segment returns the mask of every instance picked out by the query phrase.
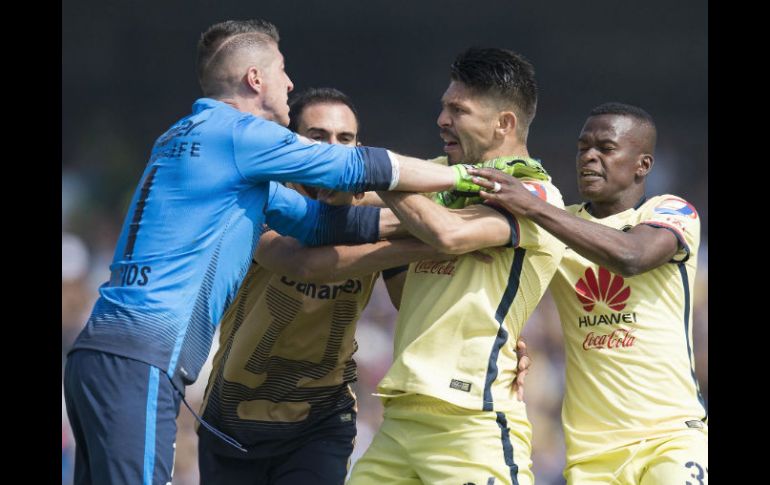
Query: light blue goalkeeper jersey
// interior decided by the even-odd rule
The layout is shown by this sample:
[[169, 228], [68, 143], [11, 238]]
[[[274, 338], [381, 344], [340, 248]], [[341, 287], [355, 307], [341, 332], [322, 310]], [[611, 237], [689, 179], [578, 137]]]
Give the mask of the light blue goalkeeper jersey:
[[112, 263], [110, 280], [102, 285], [92, 315], [71, 349], [94, 349], [140, 360], [164, 370], [178, 384], [194, 383], [210, 349], [215, 327], [240, 286], [265, 223], [282, 234], [292, 236], [309, 245], [359, 241], [334, 239], [337, 232], [330, 229], [330, 223], [343, 210], [350, 220], [379, 217], [374, 208], [332, 208], [275, 183], [288, 181], [352, 192], [388, 189], [392, 174], [390, 159], [385, 149], [309, 143], [282, 126], [235, 109], [220, 101], [204, 98], [194, 102], [192, 114], [178, 121], [156, 141], [124, 222]]

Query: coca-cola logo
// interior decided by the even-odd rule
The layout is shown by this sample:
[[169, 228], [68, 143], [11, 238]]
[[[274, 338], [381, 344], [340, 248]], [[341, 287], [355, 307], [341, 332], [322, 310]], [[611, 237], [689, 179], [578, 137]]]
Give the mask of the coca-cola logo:
[[457, 260], [456, 257], [447, 261], [441, 261], [427, 260], [418, 262], [415, 266], [414, 273], [424, 273], [445, 275], [452, 276], [456, 268], [455, 264]]
[[630, 286], [624, 286], [624, 278], [618, 275], [614, 275], [603, 267], [599, 267], [598, 279], [592, 268], [587, 268], [584, 274], [584, 277], [579, 279], [575, 286], [576, 294], [585, 311], [589, 312], [593, 310], [597, 302], [603, 302], [611, 309], [615, 311], [620, 311], [624, 309], [631, 292]]
[[600, 349], [612, 349], [633, 347], [636, 338], [633, 334], [635, 329], [627, 329], [619, 328], [608, 334], [602, 334], [591, 332], [586, 335], [583, 345], [583, 350]]

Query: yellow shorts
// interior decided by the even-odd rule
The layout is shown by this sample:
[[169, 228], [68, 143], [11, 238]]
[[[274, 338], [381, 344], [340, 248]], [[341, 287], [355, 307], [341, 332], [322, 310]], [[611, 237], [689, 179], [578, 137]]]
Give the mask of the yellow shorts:
[[660, 485], [677, 484], [704, 485], [708, 484], [708, 429], [686, 429], [675, 434], [644, 441], [595, 456], [567, 466], [564, 473], [568, 485], [590, 485], [594, 484], [615, 485]]
[[367, 451], [354, 465], [348, 485], [416, 485], [420, 484], [443, 485], [473, 484], [478, 485], [532, 485], [535, 479], [531, 471], [531, 426], [527, 419], [524, 404], [514, 412], [488, 412], [465, 409], [435, 398], [417, 395], [411, 395], [388, 399], [385, 403], [384, 420]]

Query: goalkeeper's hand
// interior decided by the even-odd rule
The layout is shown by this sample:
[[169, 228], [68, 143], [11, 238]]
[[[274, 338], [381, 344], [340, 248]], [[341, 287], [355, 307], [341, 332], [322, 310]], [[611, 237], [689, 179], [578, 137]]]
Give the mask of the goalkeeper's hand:
[[479, 195], [467, 196], [459, 195], [456, 191], [448, 190], [433, 194], [432, 200], [440, 205], [450, 209], [458, 209], [466, 207], [470, 205], [483, 203], [483, 199]]
[[473, 165], [465, 164], [455, 164], [450, 167], [455, 171], [455, 182], [454, 191], [460, 195], [464, 195], [464, 196], [476, 194], [481, 190], [481, 187], [471, 181], [472, 177], [467, 171], [468, 167], [472, 169]]
[[546, 181], [550, 178], [548, 174], [539, 161], [528, 158], [505, 156], [507, 157], [500, 157], [473, 165], [474, 168], [494, 168], [514, 177], [521, 178], [526, 177]]
[[444, 207], [452, 209], [462, 208], [466, 206], [465, 205], [466, 197], [458, 195], [455, 191], [449, 190], [437, 192], [432, 195], [432, 200], [438, 204]]
[[539, 161], [529, 158], [510, 156], [504, 156], [478, 163], [474, 165], [462, 164], [451, 165], [456, 173], [455, 191], [457, 195], [466, 197], [473, 196], [481, 190], [487, 190], [472, 182], [472, 177], [467, 171], [468, 168], [494, 168], [514, 177], [521, 178], [526, 177], [546, 181], [551, 178], [539, 162]]

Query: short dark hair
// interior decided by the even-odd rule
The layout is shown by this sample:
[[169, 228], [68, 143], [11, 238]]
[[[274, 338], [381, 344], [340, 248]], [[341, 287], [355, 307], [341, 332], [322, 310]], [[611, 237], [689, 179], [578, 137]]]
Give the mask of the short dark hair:
[[514, 110], [521, 128], [519, 133], [522, 140], [526, 140], [526, 136], [529, 126], [534, 118], [537, 104], [537, 84], [535, 78], [535, 70], [531, 63], [521, 55], [507, 49], [471, 47], [458, 55], [450, 68], [450, 79], [461, 82], [478, 94], [494, 96]]
[[655, 123], [651, 115], [646, 111], [640, 107], [618, 102], [606, 102], [592, 109], [589, 116], [596, 116], [608, 114], [613, 115], [620, 115], [634, 117], [655, 127]]
[[360, 122], [357, 110], [352, 101], [346, 94], [334, 88], [323, 87], [321, 88], [309, 88], [293, 95], [289, 102], [290, 111], [289, 113], [290, 121], [288, 127], [291, 130], [296, 132], [298, 128], [299, 119], [304, 109], [309, 105], [325, 103], [336, 103], [343, 104], [350, 108], [354, 115], [360, 132]]
[[592, 109], [588, 116], [613, 115], [633, 117], [641, 124], [648, 125], [651, 130], [651, 147], [654, 149], [656, 143], [657, 133], [656, 125], [651, 115], [646, 111], [640, 107], [618, 102], [606, 102]]
[[277, 27], [268, 21], [260, 19], [253, 19], [249, 20], [230, 20], [211, 25], [200, 37], [197, 48], [197, 69], [198, 79], [204, 94], [209, 95], [218, 88], [213, 85], [210, 73], [220, 67], [223, 61], [238, 49], [246, 45], [252, 45], [260, 47], [269, 42], [278, 44], [280, 38]]

